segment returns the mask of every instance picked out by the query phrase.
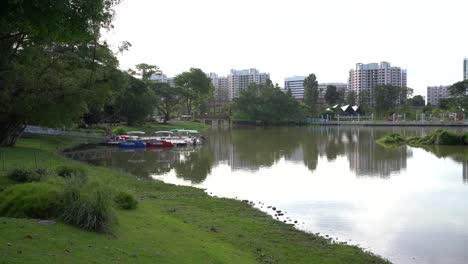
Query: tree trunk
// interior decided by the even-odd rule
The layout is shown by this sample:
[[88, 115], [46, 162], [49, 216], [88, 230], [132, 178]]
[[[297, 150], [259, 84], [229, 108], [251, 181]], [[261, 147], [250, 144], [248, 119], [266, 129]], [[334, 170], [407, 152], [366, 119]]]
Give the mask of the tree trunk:
[[26, 127], [26, 123], [24, 122], [19, 122], [12, 118], [9, 118], [5, 120], [0, 120], [0, 147], [11, 147], [15, 145], [17, 140], [18, 140]]

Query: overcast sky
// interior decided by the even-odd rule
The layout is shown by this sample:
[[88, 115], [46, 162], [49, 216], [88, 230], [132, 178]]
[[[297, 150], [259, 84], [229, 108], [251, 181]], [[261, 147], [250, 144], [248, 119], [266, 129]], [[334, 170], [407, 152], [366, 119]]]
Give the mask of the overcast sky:
[[424, 1], [408, 0], [383, 1], [379, 0], [289, 0], [285, 1], [271, 0], [124, 0], [116, 9], [116, 17], [113, 30], [104, 34], [104, 38], [115, 47], [122, 41], [129, 41], [132, 45], [131, 49], [119, 57], [121, 68], [126, 69], [142, 62], [158, 65], [169, 77], [196, 66], [206, 72], [215, 72], [225, 77], [231, 69], [257, 68], [262, 72], [270, 72], [272, 81], [284, 86], [284, 77], [316, 73], [319, 82], [347, 82], [349, 71], [358, 62], [367, 63], [385, 61], [408, 70], [408, 86], [415, 89], [415, 94], [426, 95], [426, 86], [450, 84], [463, 79], [463, 59], [468, 56], [468, 0], [428, 0]]

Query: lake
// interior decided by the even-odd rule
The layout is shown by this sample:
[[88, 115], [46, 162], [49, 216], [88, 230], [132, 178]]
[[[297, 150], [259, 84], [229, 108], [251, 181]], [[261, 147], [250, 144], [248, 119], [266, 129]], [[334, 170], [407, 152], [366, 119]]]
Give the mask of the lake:
[[[211, 195], [255, 202], [256, 207], [289, 224], [297, 220], [296, 228], [330, 237], [335, 240], [361, 246], [396, 263], [468, 263], [468, 255], [468, 151], [468, 147], [431, 147], [426, 149], [407, 147], [388, 149], [376, 144], [375, 140], [386, 133], [397, 132], [407, 136], [421, 136], [436, 128], [340, 127], [315, 126], [311, 127], [255, 128], [205, 132], [208, 141], [202, 146], [164, 150], [121, 150], [117, 148], [102, 147], [70, 152], [67, 156], [95, 164], [123, 169], [140, 177], [149, 177], [169, 183], [203, 188]], [[274, 216], [275, 212], [268, 205], [287, 213], [283, 216]]]

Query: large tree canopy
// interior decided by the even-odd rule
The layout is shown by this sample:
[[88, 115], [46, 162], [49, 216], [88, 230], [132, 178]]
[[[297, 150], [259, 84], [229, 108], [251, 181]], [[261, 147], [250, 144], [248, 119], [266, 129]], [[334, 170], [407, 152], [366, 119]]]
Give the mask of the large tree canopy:
[[121, 86], [122, 75], [116, 70], [117, 60], [104, 43], [99, 43], [99, 30], [110, 26], [113, 15], [113, 6], [119, 1], [111, 0], [97, 0], [93, 1], [83, 0], [70, 1], [66, 0], [38, 1], [27, 0], [21, 1], [0, 1], [0, 146], [13, 146], [27, 123], [54, 125], [66, 124], [80, 116], [94, 106], [102, 104], [114, 88]]
[[184, 72], [180, 74], [175, 77], [175, 81], [176, 87], [180, 88], [182, 92], [182, 96], [184, 104], [185, 109], [185, 113], [190, 115], [193, 114], [194, 110], [197, 111], [209, 98], [212, 94], [212, 90], [211, 80], [201, 69], [195, 68], [191, 68], [188, 72]]
[[311, 116], [316, 116], [318, 112], [318, 95], [319, 95], [317, 78], [316, 78], [315, 74], [311, 73], [313, 74], [309, 74], [309, 76], [305, 78], [304, 83], [304, 102], [306, 105], [308, 109], [308, 115]]
[[265, 84], [257, 84], [253, 83], [249, 85], [248, 89], [242, 90], [238, 98], [235, 99], [234, 106], [234, 118], [253, 121], [261, 121], [267, 123], [272, 123], [288, 121], [298, 121], [302, 120], [303, 116], [300, 110], [300, 105], [295, 99], [281, 91], [279, 87], [275, 87], [270, 82]]

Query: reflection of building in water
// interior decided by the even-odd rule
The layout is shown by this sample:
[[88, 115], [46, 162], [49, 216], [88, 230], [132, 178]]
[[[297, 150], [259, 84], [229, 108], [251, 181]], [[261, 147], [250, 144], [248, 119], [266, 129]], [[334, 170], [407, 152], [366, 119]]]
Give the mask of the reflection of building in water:
[[464, 183], [468, 183], [468, 160], [464, 160], [462, 163], [463, 169], [463, 181]]
[[407, 160], [412, 154], [411, 150], [405, 146], [395, 149], [386, 149], [376, 144], [375, 143], [374, 129], [366, 130], [362, 130], [358, 129], [355, 133], [357, 132], [358, 144], [353, 144], [353, 148], [348, 151], [348, 157], [350, 164], [350, 169], [355, 172], [357, 176], [371, 176], [376, 175], [387, 179], [391, 173], [398, 172], [407, 167]]

